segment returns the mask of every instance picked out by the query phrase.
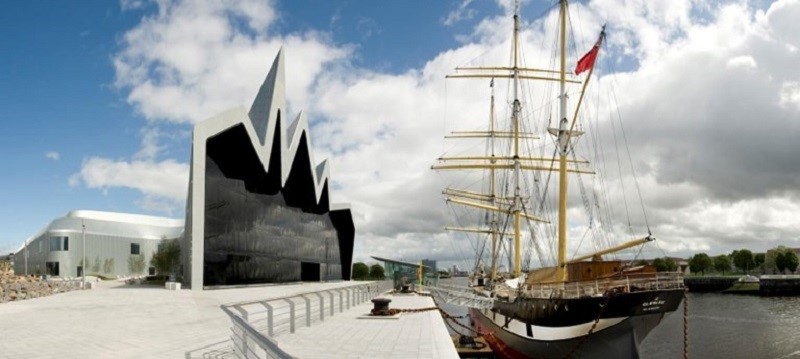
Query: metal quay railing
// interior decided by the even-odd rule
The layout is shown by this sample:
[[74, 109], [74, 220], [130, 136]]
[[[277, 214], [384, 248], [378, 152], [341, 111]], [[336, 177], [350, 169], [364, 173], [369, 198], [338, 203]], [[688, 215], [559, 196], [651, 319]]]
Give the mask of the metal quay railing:
[[231, 337], [235, 354], [241, 358], [293, 358], [288, 354], [279, 348], [275, 339], [282, 335], [294, 333], [300, 327], [309, 327], [339, 313], [370, 300], [392, 288], [391, 281], [365, 283], [356, 285], [262, 300], [222, 305], [221, 309], [231, 318]]

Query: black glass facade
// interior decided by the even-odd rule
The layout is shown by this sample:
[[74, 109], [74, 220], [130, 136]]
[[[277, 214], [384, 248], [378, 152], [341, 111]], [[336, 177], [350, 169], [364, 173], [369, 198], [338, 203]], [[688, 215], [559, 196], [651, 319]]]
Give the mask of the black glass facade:
[[[349, 279], [349, 268], [352, 255], [352, 218], [349, 227], [337, 228], [338, 215], [328, 211], [328, 202], [316, 203], [307, 152], [299, 151], [293, 164], [285, 188], [280, 187], [280, 161], [278, 136], [273, 145], [273, 154], [268, 172], [263, 168], [242, 125], [238, 125], [208, 140], [206, 161], [205, 192], [204, 286], [278, 282]], [[340, 246], [341, 236], [347, 237], [344, 243]], [[322, 199], [327, 199], [327, 193], [323, 193]], [[346, 252], [339, 248], [349, 248]]]

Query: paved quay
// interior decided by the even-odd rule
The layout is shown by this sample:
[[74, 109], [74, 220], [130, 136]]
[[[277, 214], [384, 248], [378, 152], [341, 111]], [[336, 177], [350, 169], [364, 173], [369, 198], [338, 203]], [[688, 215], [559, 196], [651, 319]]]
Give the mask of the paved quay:
[[[352, 308], [317, 325], [299, 328], [294, 334], [282, 336], [275, 339], [279, 347], [290, 355], [301, 358], [459, 358], [440, 313], [436, 310], [411, 313], [402, 313], [398, 318], [390, 319], [360, 318], [369, 313], [373, 306], [369, 301]], [[405, 295], [384, 295], [380, 297], [391, 299], [390, 308], [407, 309], [429, 308], [434, 306], [433, 300], [428, 296]]]
[[222, 358], [233, 357], [230, 347], [230, 318], [219, 308], [222, 304], [282, 297], [308, 292], [328, 290], [360, 284], [355, 282], [303, 283], [218, 290], [194, 291], [187, 290], [171, 291], [158, 287], [128, 286], [118, 281], [100, 283], [96, 290], [76, 291], [23, 301], [0, 304], [0, 358], [200, 358], [207, 357]]

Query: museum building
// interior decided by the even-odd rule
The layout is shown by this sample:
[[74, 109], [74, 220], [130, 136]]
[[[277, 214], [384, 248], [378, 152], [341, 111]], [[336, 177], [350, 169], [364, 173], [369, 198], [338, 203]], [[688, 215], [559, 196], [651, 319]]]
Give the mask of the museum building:
[[315, 165], [311, 147], [308, 120], [302, 112], [290, 122], [286, 112], [284, 54], [280, 50], [249, 111], [242, 107], [230, 110], [195, 125], [193, 133], [189, 190], [186, 213], [186, 228], [183, 240], [184, 283], [194, 289], [213, 286], [301, 281], [349, 280], [354, 236], [354, 226], [349, 206], [333, 204], [329, 202], [329, 169], [327, 160]]
[[149, 263], [161, 239], [172, 239], [181, 237], [184, 227], [183, 220], [152, 216], [133, 214], [80, 210], [76, 210], [53, 220], [39, 232], [28, 239], [13, 255], [15, 273], [22, 275], [32, 274], [65, 277], [77, 277], [83, 274], [83, 259], [85, 254], [87, 275], [100, 275], [108, 277], [142, 275], [154, 272]]
[[34, 273], [30, 268], [37, 268], [39, 273], [60, 276], [79, 276], [82, 248], [76, 244], [86, 227], [88, 273], [92, 273], [95, 258], [100, 258], [103, 265], [112, 262], [108, 275], [136, 275], [127, 266], [128, 258], [138, 252], [147, 262], [162, 238], [180, 238], [183, 285], [196, 290], [246, 284], [350, 279], [355, 230], [349, 205], [329, 203], [329, 166], [327, 160], [317, 164], [314, 160], [307, 117], [302, 112], [290, 121], [286, 113], [284, 56], [282, 49], [278, 54], [249, 111], [242, 106], [225, 112], [195, 125], [193, 129], [189, 185], [185, 220], [127, 214], [89, 211], [74, 211], [56, 220], [24, 245], [14, 255], [16, 273]]

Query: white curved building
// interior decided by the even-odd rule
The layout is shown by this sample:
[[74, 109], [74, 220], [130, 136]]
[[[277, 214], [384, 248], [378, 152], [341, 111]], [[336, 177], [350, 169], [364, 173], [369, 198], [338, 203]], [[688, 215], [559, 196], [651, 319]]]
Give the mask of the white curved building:
[[[17, 274], [45, 274], [63, 277], [76, 277], [82, 275], [81, 269], [85, 227], [85, 256], [87, 260], [87, 274], [100, 274], [106, 276], [123, 276], [147, 274], [150, 270], [150, 259], [158, 244], [163, 239], [181, 238], [185, 220], [143, 215], [82, 210], [76, 210], [54, 220], [39, 232], [27, 240], [14, 254], [14, 269]], [[141, 272], [133, 273], [128, 262], [137, 260], [145, 264]]]

